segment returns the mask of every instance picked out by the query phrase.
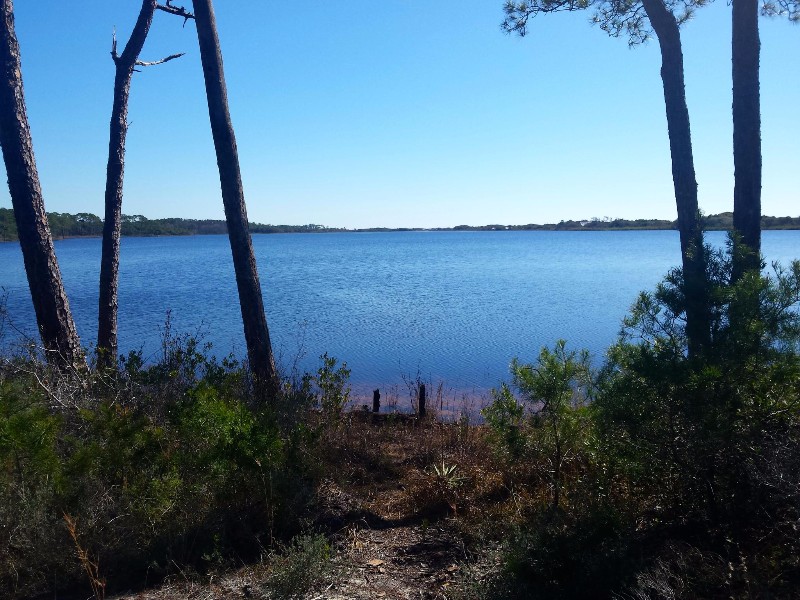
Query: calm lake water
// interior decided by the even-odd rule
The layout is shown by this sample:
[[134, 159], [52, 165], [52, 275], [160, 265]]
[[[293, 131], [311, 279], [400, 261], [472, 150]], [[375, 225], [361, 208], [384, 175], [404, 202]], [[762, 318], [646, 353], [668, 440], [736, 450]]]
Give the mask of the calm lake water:
[[[365, 394], [374, 387], [404, 389], [403, 376], [444, 384], [452, 394], [483, 393], [505, 378], [511, 357], [534, 361], [540, 348], [563, 337], [572, 349], [587, 348], [598, 362], [618, 333], [620, 322], [639, 291], [652, 288], [680, 260], [677, 231], [593, 232], [429, 232], [254, 235], [253, 239], [274, 348], [285, 365], [299, 357], [302, 369], [315, 370], [324, 351], [348, 363], [355, 392]], [[160, 331], [170, 310], [174, 332], [199, 332], [219, 356], [231, 353], [246, 355], [227, 236], [123, 238], [121, 251], [119, 335], [121, 352], [141, 348], [148, 357], [159, 350]], [[100, 239], [75, 239], [56, 242], [56, 250], [76, 323], [84, 345], [92, 344], [96, 335]], [[3, 343], [7, 345], [23, 333], [34, 337], [36, 329], [20, 250], [17, 243], [0, 243], [0, 286], [6, 291], [8, 314], [15, 330], [6, 323]], [[800, 256], [799, 231], [764, 231], [763, 244], [767, 260], [787, 261]], [[714, 231], [707, 236], [714, 245], [724, 245], [724, 233]]]

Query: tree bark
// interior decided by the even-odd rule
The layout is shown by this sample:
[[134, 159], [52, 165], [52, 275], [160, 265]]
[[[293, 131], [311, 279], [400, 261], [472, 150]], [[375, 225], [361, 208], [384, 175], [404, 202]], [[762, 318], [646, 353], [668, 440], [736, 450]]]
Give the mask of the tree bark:
[[221, 51], [217, 31], [215, 17], [211, 0], [193, 0], [193, 7], [206, 89], [211, 127], [214, 141], [220, 178], [222, 195], [237, 284], [248, 356], [257, 391], [269, 398], [273, 398], [279, 393], [280, 383], [274, 361], [256, 264], [249, 229], [235, 136], [229, 112]]
[[34, 157], [31, 135], [25, 107], [19, 47], [15, 32], [12, 0], [0, 0], [0, 61], [2, 72], [0, 83], [0, 142], [7, 173], [10, 194], [26, 271], [40, 334], [49, 361], [61, 367], [84, 368], [85, 361], [64, 288], [45, 211], [40, 183]]
[[115, 365], [118, 348], [117, 334], [118, 280], [125, 151], [126, 138], [128, 127], [128, 104], [132, 75], [150, 28], [158, 0], [143, 0], [138, 18], [128, 42], [120, 56], [116, 54], [116, 39], [111, 53], [116, 67], [110, 128], [105, 196], [105, 216], [103, 232], [100, 278], [97, 346], [98, 366], [107, 368]]
[[681, 38], [677, 21], [662, 0], [643, 0], [643, 5], [659, 42], [662, 59], [661, 75], [663, 86], [671, 154], [673, 183], [677, 210], [686, 301], [686, 328], [690, 355], [699, 352], [710, 341], [710, 321], [707, 297], [702, 224], [698, 204], [697, 185], [694, 166], [689, 115], [685, 95], [684, 71]]
[[733, 226], [739, 242], [745, 246], [734, 254], [734, 280], [747, 270], [760, 270], [761, 228], [761, 187], [762, 167], [759, 70], [760, 48], [758, 25], [758, 4], [756, 0], [733, 0], [732, 13], [732, 102], [734, 169], [734, 205]]

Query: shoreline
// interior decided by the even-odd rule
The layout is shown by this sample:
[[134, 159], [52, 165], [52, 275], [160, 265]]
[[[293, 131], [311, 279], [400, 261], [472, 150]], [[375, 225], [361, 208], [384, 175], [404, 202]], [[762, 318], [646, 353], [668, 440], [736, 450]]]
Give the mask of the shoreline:
[[[252, 222], [248, 223], [250, 234], [305, 233], [360, 233], [506, 231], [678, 231], [677, 220], [652, 218], [646, 219], [607, 218], [601, 219], [595, 217], [588, 219], [563, 219], [556, 223], [501, 224], [493, 223], [478, 225], [461, 224], [448, 227], [332, 227], [316, 224], [292, 225], [275, 225]], [[227, 235], [227, 226], [225, 220], [215, 219], [169, 218], [149, 219], [141, 215], [122, 215], [122, 237], [183, 237], [195, 235]], [[102, 237], [103, 221], [99, 216], [87, 213], [47, 213], [48, 227], [55, 240]], [[761, 215], [761, 231], [785, 230], [794, 231], [800, 230], [800, 217]], [[704, 231], [729, 231], [733, 229], [733, 212], [724, 212], [703, 216]], [[12, 209], [0, 208], [0, 242], [18, 241], [16, 225]]]
[[[476, 232], [495, 232], [499, 233], [512, 232], [616, 232], [639, 231], [678, 231], [673, 227], [610, 227], [606, 228], [592, 227], [561, 227], [537, 226], [531, 229], [524, 226], [488, 229], [480, 227], [458, 228], [404, 228], [332, 229], [316, 231], [251, 232], [251, 235], [281, 235], [294, 234], [307, 235], [349, 233], [401, 233], [418, 232], [422, 233], [431, 232], [453, 233]], [[228, 235], [224, 232], [193, 232], [189, 233], [157, 234], [130, 234], [120, 236], [124, 238], [152, 238], [195, 237], [219, 235]], [[53, 236], [53, 241], [61, 241], [77, 239], [102, 239], [102, 235], [86, 234], [88, 235], [75, 235]], [[761, 231], [799, 231], [800, 227], [792, 225], [783, 227], [762, 227]], [[708, 227], [704, 232], [721, 231], [732, 231], [728, 227]], [[7, 243], [19, 243], [18, 238], [5, 238], [0, 240], [0, 244]]]

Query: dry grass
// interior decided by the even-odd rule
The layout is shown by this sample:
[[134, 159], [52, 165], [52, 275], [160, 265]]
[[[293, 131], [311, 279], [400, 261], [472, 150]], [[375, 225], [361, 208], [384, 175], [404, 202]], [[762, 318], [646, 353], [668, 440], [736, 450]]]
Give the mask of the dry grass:
[[80, 542], [78, 531], [78, 521], [67, 513], [63, 515], [67, 529], [75, 547], [78, 560], [89, 582], [95, 600], [104, 600], [105, 596], [106, 584], [105, 578], [101, 577], [98, 557], [93, 558], [88, 549]]

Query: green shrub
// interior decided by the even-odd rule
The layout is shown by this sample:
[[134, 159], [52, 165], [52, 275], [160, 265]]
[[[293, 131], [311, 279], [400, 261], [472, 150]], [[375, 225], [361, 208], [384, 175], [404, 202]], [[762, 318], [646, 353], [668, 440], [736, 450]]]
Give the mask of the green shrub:
[[515, 597], [526, 598], [598, 598], [611, 597], [613, 591], [621, 589], [635, 570], [637, 558], [627, 527], [614, 511], [595, 508], [575, 517], [552, 512], [541, 514], [516, 532], [509, 543], [505, 561], [506, 574], [513, 576]]
[[517, 400], [506, 383], [502, 383], [499, 390], [491, 389], [492, 403], [481, 411], [491, 431], [493, 445], [499, 453], [505, 462], [516, 461], [523, 456], [525, 444], [525, 436], [522, 430], [525, 406]]
[[[544, 465], [546, 474], [537, 481], [535, 467], [528, 470], [529, 497], [536, 498], [537, 485], [549, 484], [552, 511], [533, 506], [524, 513], [516, 534], [506, 541], [505, 569], [492, 580], [493, 597], [538, 597], [573, 598], [607, 596], [655, 597], [662, 588], [676, 597], [790, 595], [800, 582], [800, 547], [795, 533], [800, 511], [800, 262], [766, 276], [751, 272], [734, 279], [730, 253], [706, 251], [709, 342], [690, 353], [685, 324], [687, 289], [680, 270], [673, 270], [653, 293], [642, 293], [623, 324], [623, 330], [596, 381], [591, 383], [585, 361], [565, 351], [563, 343], [542, 352], [534, 365], [511, 364], [515, 385], [530, 414], [526, 418], [507, 386], [494, 393], [494, 403], [483, 412], [513, 479], [520, 463]], [[558, 493], [563, 485], [567, 502], [559, 502]], [[592, 403], [582, 403], [591, 390]]]
[[[566, 343], [561, 339], [552, 350], [543, 347], [535, 364], [524, 364], [515, 358], [510, 367], [514, 383], [524, 404], [516, 400], [507, 385], [492, 391], [493, 401], [483, 412], [492, 432], [492, 436], [498, 448], [511, 462], [522, 461], [529, 463], [541, 473], [549, 488], [551, 507], [557, 510], [560, 506], [565, 473], [583, 459], [591, 439], [591, 429], [585, 408], [591, 376], [588, 364], [588, 355], [585, 351], [580, 354], [566, 350]], [[526, 405], [528, 409], [529, 417], [524, 419]]]
[[0, 596], [25, 597], [51, 591], [87, 585], [63, 516], [68, 513], [83, 549], [99, 563], [99, 576], [109, 581], [109, 592], [129, 582], [158, 579], [176, 568], [203, 571], [219, 567], [231, 557], [256, 560], [274, 543], [295, 533], [313, 494], [315, 437], [301, 419], [281, 420], [272, 406], [251, 408], [241, 365], [228, 359], [218, 363], [187, 337], [168, 345], [162, 362], [146, 366], [135, 353], [123, 361], [119, 376], [107, 372], [87, 374], [81, 380], [50, 370], [45, 364], [19, 359], [0, 362]]
[[283, 553], [272, 558], [269, 578], [264, 586], [268, 598], [285, 599], [299, 598], [310, 591], [332, 572], [331, 555], [331, 548], [324, 536], [304, 534], [294, 538], [289, 546], [284, 548]]
[[683, 287], [681, 271], [673, 271], [653, 293], [642, 293], [626, 321], [620, 341], [610, 350], [592, 409], [606, 463], [626, 485], [631, 503], [651, 526], [667, 526], [680, 538], [679, 529], [689, 522], [702, 536], [701, 552], [716, 551], [734, 566], [728, 580], [733, 590], [771, 581], [775, 588], [798, 578], [796, 524], [800, 514], [800, 351], [800, 264], [796, 260], [787, 270], [776, 267], [771, 275], [748, 273], [733, 282], [731, 254], [708, 252], [710, 345], [690, 355], [685, 330]]
[[795, 262], [789, 271], [777, 269], [773, 278], [750, 273], [736, 283], [730, 284], [730, 257], [711, 253], [712, 344], [696, 356], [689, 357], [681, 313], [676, 310], [675, 298], [680, 295], [680, 272], [673, 273], [653, 294], [642, 294], [626, 320], [621, 341], [611, 349], [594, 410], [610, 452], [638, 486], [649, 491], [664, 490], [657, 504], [662, 508], [713, 520], [729, 520], [752, 514], [770, 492], [758, 470], [768, 446], [781, 437], [785, 444], [795, 445], [800, 412], [800, 357], [798, 349], [800, 286], [800, 263]]
[[41, 394], [31, 388], [32, 382], [29, 378], [9, 379], [0, 374], [0, 596], [27, 595], [40, 590], [32, 581], [39, 583], [55, 568], [63, 571], [70, 562], [70, 558], [53, 551], [53, 547], [67, 542], [60, 525], [61, 516], [52, 510], [65, 483], [64, 470], [58, 450], [58, 440], [62, 425], [62, 419], [48, 411]]
[[338, 418], [341, 414], [349, 399], [350, 391], [349, 381], [350, 371], [344, 361], [337, 369], [337, 359], [325, 353], [320, 358], [322, 364], [317, 372], [315, 382], [319, 390], [319, 402], [323, 412], [328, 417]]

